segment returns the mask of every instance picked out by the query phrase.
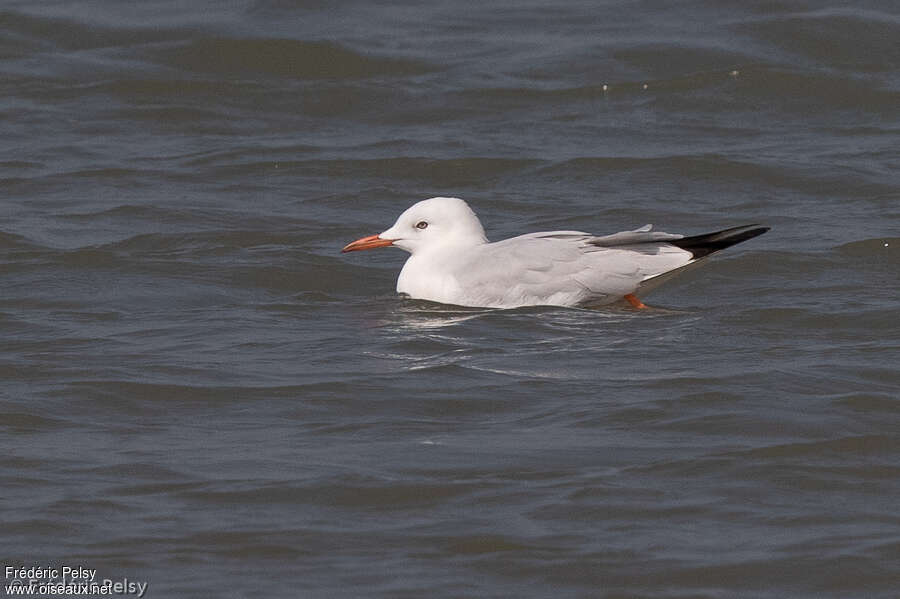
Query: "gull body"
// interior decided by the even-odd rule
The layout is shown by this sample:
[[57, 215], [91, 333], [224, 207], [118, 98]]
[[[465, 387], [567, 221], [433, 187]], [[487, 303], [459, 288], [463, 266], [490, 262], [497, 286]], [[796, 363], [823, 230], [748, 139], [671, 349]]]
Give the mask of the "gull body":
[[650, 224], [635, 230], [600, 236], [578, 231], [550, 231], [531, 233], [496, 242], [489, 242], [480, 221], [467, 203], [458, 198], [436, 197], [416, 203], [400, 215], [392, 227], [377, 235], [362, 238], [343, 247], [345, 252], [395, 245], [411, 254], [397, 278], [397, 291], [413, 298], [465, 306], [504, 308], [539, 305], [568, 306], [598, 306], [626, 299], [636, 307], [644, 307], [638, 297], [682, 270], [718, 250], [764, 233], [769, 228], [749, 225], [692, 237], [652, 231]]

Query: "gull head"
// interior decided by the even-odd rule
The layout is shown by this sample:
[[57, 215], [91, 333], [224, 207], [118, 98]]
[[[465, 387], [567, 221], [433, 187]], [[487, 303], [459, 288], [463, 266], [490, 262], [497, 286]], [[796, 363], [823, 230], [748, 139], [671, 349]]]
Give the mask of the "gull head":
[[362, 238], [345, 246], [342, 251], [347, 252], [389, 246], [395, 246], [412, 253], [439, 248], [462, 248], [481, 244], [487, 242], [481, 223], [469, 206], [462, 199], [445, 197], [436, 197], [416, 203], [401, 214], [392, 227], [377, 235]]

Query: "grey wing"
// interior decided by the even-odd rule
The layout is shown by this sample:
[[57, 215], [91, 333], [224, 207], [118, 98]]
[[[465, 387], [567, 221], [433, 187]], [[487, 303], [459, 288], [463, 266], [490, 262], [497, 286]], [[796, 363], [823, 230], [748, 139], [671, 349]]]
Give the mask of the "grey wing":
[[502, 306], [521, 305], [576, 305], [591, 293], [579, 280], [579, 273], [585, 268], [582, 262], [584, 255], [580, 243], [569, 240], [539, 238], [532, 234], [485, 245], [460, 267], [454, 275], [462, 287], [480, 295], [476, 300], [484, 305]]
[[672, 242], [683, 239], [684, 235], [653, 231], [650, 224], [632, 231], [626, 231], [587, 240], [588, 252], [596, 256], [595, 262], [602, 270], [605, 266], [612, 275], [605, 282], [608, 291], [622, 295], [647, 291], [668, 278], [661, 275], [677, 271], [696, 261], [690, 252], [676, 246]]
[[646, 279], [687, 264], [691, 255], [661, 240], [681, 237], [662, 233], [651, 233], [646, 229], [599, 238], [579, 231], [555, 231], [530, 234], [486, 245], [456, 273], [457, 279], [464, 288], [478, 290], [484, 297], [477, 298], [486, 305], [529, 305], [546, 304], [563, 305], [600, 304], [618, 300], [624, 295], [635, 291]]

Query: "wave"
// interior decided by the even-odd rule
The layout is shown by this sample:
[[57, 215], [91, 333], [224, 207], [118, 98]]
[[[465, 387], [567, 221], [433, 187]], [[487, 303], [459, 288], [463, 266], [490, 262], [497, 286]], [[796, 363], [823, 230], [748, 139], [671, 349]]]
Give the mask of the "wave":
[[892, 237], [886, 236], [881, 238], [868, 239], [851, 242], [837, 246], [836, 251], [843, 256], [853, 258], [866, 258], [889, 259], [896, 256], [900, 248], [900, 237]]
[[8, 233], [0, 231], [0, 249], [7, 250], [29, 250], [38, 249], [39, 247], [31, 242], [26, 238], [18, 234]]
[[304, 79], [352, 79], [374, 77], [392, 77], [413, 76], [435, 71], [436, 67], [423, 61], [383, 56], [355, 51], [331, 42], [257, 38], [247, 39], [224, 37], [201, 37], [182, 42], [172, 47], [156, 51], [155, 58], [165, 65], [184, 71], [237, 77], [258, 75]]
[[[439, 187], [456, 187], [527, 169], [541, 162], [537, 160], [479, 157], [448, 159], [436, 159], [420, 157], [391, 157], [372, 159], [327, 159], [278, 161], [278, 169], [284, 173], [301, 173], [308, 176], [417, 180]], [[220, 167], [223, 172], [245, 174], [264, 173], [271, 174], [273, 166], [272, 160], [227, 165]]]
[[849, 436], [835, 439], [779, 444], [726, 453], [722, 455], [746, 458], [788, 458], [812, 456], [821, 459], [830, 456], [844, 458], [851, 455], [864, 456], [881, 456], [895, 454], [900, 448], [900, 440], [892, 436], [876, 434]]
[[0, 415], [1, 426], [10, 432], [36, 432], [51, 431], [65, 428], [72, 425], [68, 421], [56, 418], [21, 412], [5, 412]]
[[0, 43], [5, 42], [2, 47], [18, 45], [17, 55], [28, 55], [35, 50], [51, 48], [66, 50], [86, 50], [116, 46], [128, 46], [174, 39], [185, 36], [189, 30], [181, 29], [104, 27], [95, 22], [84, 23], [64, 18], [30, 15], [12, 11], [1, 11], [0, 20], [3, 24]]
[[729, 75], [742, 65], [753, 64], [761, 61], [761, 56], [755, 53], [739, 52], [714, 46], [696, 46], [668, 43], [643, 43], [612, 51], [615, 58], [646, 73], [649, 78], [656, 80], [670, 80], [674, 77], [689, 78], [703, 73], [712, 74]]
[[865, 72], [884, 72], [895, 71], [900, 65], [900, 45], [896, 44], [900, 36], [900, 18], [885, 12], [855, 8], [831, 8], [819, 10], [767, 17], [735, 26], [736, 30], [762, 40], [795, 57], [802, 57], [814, 65], [839, 67]]
[[649, 172], [657, 175], [696, 180], [737, 180], [758, 185], [761, 181], [776, 188], [794, 189], [809, 193], [857, 195], [864, 194], [875, 197], [895, 193], [895, 185], [874, 181], [862, 174], [844, 172], [825, 177], [820, 170], [802, 164], [792, 165], [781, 163], [743, 160], [715, 153], [699, 154], [619, 157], [615, 156], [580, 157], [549, 165], [540, 169], [541, 174], [567, 178], [578, 177], [594, 178], [603, 173], [629, 173], [630, 178]]

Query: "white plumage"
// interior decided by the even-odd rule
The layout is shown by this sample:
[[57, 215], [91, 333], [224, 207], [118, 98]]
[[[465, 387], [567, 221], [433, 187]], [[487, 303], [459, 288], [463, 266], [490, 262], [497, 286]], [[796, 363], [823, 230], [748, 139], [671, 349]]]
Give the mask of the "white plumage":
[[679, 235], [651, 231], [650, 225], [635, 230], [599, 237], [581, 231], [553, 231], [532, 233], [496, 242], [489, 242], [477, 216], [462, 199], [438, 197], [418, 202], [401, 214], [393, 226], [380, 234], [363, 238], [345, 246], [344, 252], [394, 245], [411, 253], [397, 280], [397, 291], [414, 298], [458, 305], [503, 308], [537, 305], [575, 306], [596, 306], [627, 299], [635, 306], [642, 307], [636, 296], [647, 291], [667, 277], [663, 276], [691, 264], [717, 250], [765, 232], [766, 228], [753, 225], [690, 238]]

